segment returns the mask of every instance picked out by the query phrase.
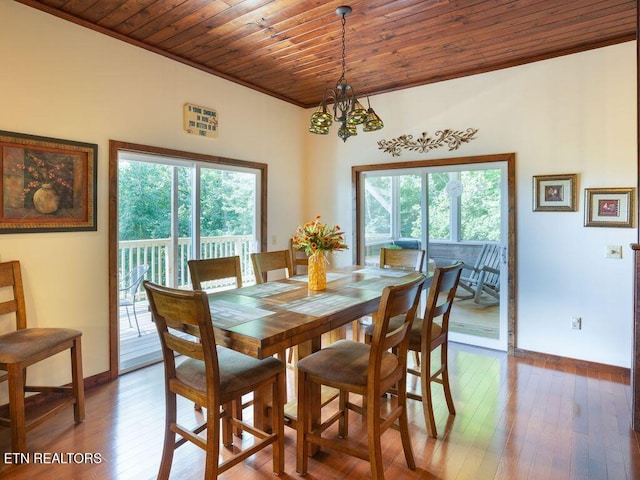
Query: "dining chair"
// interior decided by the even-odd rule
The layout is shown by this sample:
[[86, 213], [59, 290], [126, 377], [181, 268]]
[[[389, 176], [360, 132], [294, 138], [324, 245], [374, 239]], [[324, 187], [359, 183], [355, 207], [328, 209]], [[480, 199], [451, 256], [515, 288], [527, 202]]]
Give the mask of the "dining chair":
[[188, 260], [188, 264], [193, 290], [204, 290], [212, 284], [204, 282], [212, 282], [218, 280], [234, 279], [230, 284], [238, 288], [242, 288], [242, 277], [240, 256], [233, 256], [231, 257], [224, 257], [194, 260]]
[[[415, 280], [399, 285], [385, 287], [377, 312], [373, 339], [370, 345], [351, 340], [340, 340], [298, 361], [298, 414], [296, 471], [302, 475], [307, 473], [311, 444], [329, 448], [370, 462], [373, 480], [384, 480], [384, 470], [382, 461], [381, 436], [390, 426], [399, 428], [406, 462], [410, 469], [416, 469], [409, 435], [406, 405], [406, 368], [408, 337], [417, 307], [425, 276], [420, 273]], [[313, 424], [312, 403], [318, 404], [322, 384], [339, 390], [339, 411], [318, 426]], [[368, 449], [358, 446], [358, 439], [348, 439], [349, 409], [366, 417], [367, 425]], [[397, 402], [394, 407], [382, 406], [381, 398], [393, 385], [398, 387]], [[338, 438], [323, 435], [327, 428], [338, 421]], [[389, 328], [390, 318], [401, 315], [404, 322], [393, 329]], [[363, 399], [361, 405], [353, 404], [348, 397], [350, 393], [361, 395]]]
[[[408, 350], [419, 353], [421, 360], [416, 368], [408, 368], [408, 373], [420, 377], [421, 395], [409, 391], [406, 397], [422, 402], [426, 428], [431, 437], [437, 437], [437, 430], [434, 417], [431, 384], [438, 383], [442, 385], [448, 409], [451, 415], [455, 415], [455, 408], [451, 392], [448, 371], [448, 341], [449, 317], [464, 264], [460, 262], [452, 265], [436, 268], [429, 290], [424, 316], [415, 318], [410, 332]], [[431, 353], [440, 347], [440, 367], [432, 374], [432, 364]], [[392, 319], [390, 328], [394, 328], [402, 323], [402, 319]], [[365, 329], [365, 336], [373, 335], [372, 329]]]
[[290, 253], [288, 250], [279, 250], [276, 251], [252, 253], [251, 256], [256, 283], [261, 284], [265, 282], [267, 272], [281, 270], [288, 279], [292, 274], [292, 269]]
[[[190, 260], [187, 262], [193, 289], [196, 290], [205, 290], [207, 286], [213, 286], [214, 282], [220, 283], [219, 281], [231, 279], [231, 282], [225, 282], [225, 286], [233, 285], [237, 288], [242, 288], [242, 278], [240, 256], [233, 256], [231, 257], [222, 257], [206, 259]], [[237, 398], [233, 406], [233, 413], [234, 417], [242, 420], [244, 409], [252, 405], [252, 401], [243, 402], [243, 398]], [[238, 436], [242, 437], [242, 431], [238, 428], [234, 428], [234, 433]], [[194, 408], [201, 411], [201, 405], [195, 403]]]
[[381, 248], [380, 251], [379, 267], [382, 268], [422, 271], [424, 265], [425, 251], [423, 250], [391, 248]]
[[[417, 271], [422, 271], [424, 263], [425, 254], [425, 250], [391, 248], [380, 248], [379, 268], [384, 269], [412, 270]], [[356, 340], [360, 339], [362, 328], [372, 324], [372, 316], [366, 316], [352, 322], [352, 338]]]
[[308, 263], [309, 263], [307, 254], [302, 250], [294, 248], [292, 238], [289, 241], [289, 248], [291, 256], [291, 260], [292, 274], [293, 276], [307, 273], [308, 269]]
[[[9, 418], [0, 418], [0, 425], [11, 428], [11, 451], [23, 453], [27, 452], [26, 433], [33, 428], [68, 406], [73, 405], [75, 423], [84, 421], [85, 410], [84, 386], [82, 368], [81, 331], [67, 328], [27, 328], [27, 320], [21, 269], [19, 261], [0, 262], [0, 290], [7, 292], [0, 304], [0, 316], [15, 319], [15, 330], [0, 335], [0, 370], [7, 373], [0, 375], [0, 381], [8, 381]], [[71, 370], [71, 386], [26, 386], [26, 368], [66, 350], [70, 350]], [[26, 421], [25, 396], [27, 392], [63, 394], [62, 400], [54, 402], [36, 417]]]
[[[272, 357], [260, 360], [216, 344], [207, 295], [204, 291], [191, 291], [168, 288], [145, 281], [143, 285], [147, 293], [152, 314], [160, 339], [164, 363], [166, 409], [164, 443], [158, 479], [168, 479], [175, 449], [188, 441], [205, 450], [205, 480], [211, 480], [265, 447], [272, 445], [273, 472], [277, 474], [284, 472], [284, 403], [285, 369], [282, 362]], [[270, 388], [273, 404], [273, 433], [268, 433], [232, 416], [232, 404], [236, 398], [263, 388]], [[186, 427], [177, 422], [177, 399], [178, 395], [205, 407], [205, 422], [193, 428]], [[234, 444], [231, 429], [235, 426], [254, 436], [256, 441], [249, 447], [241, 449], [241, 445]], [[221, 455], [220, 442], [229, 450]], [[176, 433], [182, 438], [176, 442]]]

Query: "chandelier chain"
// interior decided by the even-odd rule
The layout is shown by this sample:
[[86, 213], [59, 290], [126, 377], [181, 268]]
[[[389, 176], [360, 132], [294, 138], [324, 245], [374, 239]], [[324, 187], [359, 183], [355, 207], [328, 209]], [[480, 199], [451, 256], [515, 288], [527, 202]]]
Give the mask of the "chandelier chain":
[[344, 13], [342, 16], [342, 73], [341, 80], [345, 80], [346, 62], [346, 37], [345, 33], [346, 29], [346, 16]]

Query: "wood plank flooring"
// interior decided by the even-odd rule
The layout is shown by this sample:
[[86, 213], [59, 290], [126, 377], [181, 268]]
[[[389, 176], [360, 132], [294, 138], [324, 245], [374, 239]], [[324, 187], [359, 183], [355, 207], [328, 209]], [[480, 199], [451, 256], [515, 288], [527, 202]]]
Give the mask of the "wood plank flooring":
[[[437, 440], [427, 437], [420, 403], [409, 400], [412, 441], [418, 469], [411, 471], [405, 465], [398, 432], [391, 430], [382, 437], [386, 479], [429, 480], [433, 479], [464, 480], [576, 479], [615, 480], [640, 478], [640, 452], [637, 433], [631, 430], [629, 377], [625, 376], [507, 356], [503, 353], [451, 343], [450, 353], [452, 389], [458, 415], [449, 416], [441, 390], [435, 387], [434, 406], [440, 436]], [[118, 380], [87, 391], [87, 417], [84, 423], [74, 426], [71, 409], [28, 433], [29, 464], [11, 465], [18, 460], [10, 455], [8, 429], [0, 429], [0, 478], [22, 479], [149, 479], [157, 476], [163, 435], [164, 397], [162, 368], [160, 364], [122, 375]], [[309, 462], [308, 480], [370, 478], [369, 463], [331, 451], [322, 451]], [[204, 455], [195, 447], [187, 444], [176, 451], [171, 479], [202, 479]], [[250, 478], [264, 479], [275, 478], [271, 472], [270, 448], [222, 475], [222, 479]], [[295, 472], [295, 434], [287, 427], [285, 473], [280, 479], [300, 479]], [[352, 415], [350, 435], [363, 438], [366, 427], [356, 415]], [[188, 402], [181, 402], [179, 414], [194, 422], [199, 415]], [[45, 463], [35, 461], [35, 454], [59, 454]], [[73, 463], [83, 458], [93, 458], [94, 462]], [[58, 458], [71, 463], [50, 463]]]

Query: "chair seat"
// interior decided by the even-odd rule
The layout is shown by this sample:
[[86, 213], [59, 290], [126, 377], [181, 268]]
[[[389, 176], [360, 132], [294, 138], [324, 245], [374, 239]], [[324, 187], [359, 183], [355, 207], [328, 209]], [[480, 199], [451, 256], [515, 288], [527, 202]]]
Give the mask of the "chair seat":
[[[243, 392], [253, 391], [256, 384], [262, 383], [279, 372], [284, 370], [284, 363], [274, 357], [270, 357], [260, 360], [222, 346], [217, 346], [220, 381], [220, 389], [222, 396], [221, 403], [225, 403], [227, 397], [233, 399]], [[176, 378], [188, 386], [205, 394], [207, 385], [206, 378], [205, 365], [203, 361], [187, 358], [176, 367]]]
[[[297, 369], [315, 376], [321, 376], [324, 380], [337, 383], [366, 386], [369, 366], [370, 346], [362, 343], [350, 340], [340, 340], [317, 352], [302, 359], [297, 364]], [[382, 357], [381, 368], [381, 379], [386, 378], [397, 370], [398, 364], [398, 358], [390, 352], [385, 352]]]
[[47, 356], [51, 355], [51, 351], [57, 345], [63, 344], [76, 338], [81, 336], [82, 332], [74, 329], [60, 328], [27, 328], [0, 335], [0, 364], [20, 363], [43, 352], [47, 352]]

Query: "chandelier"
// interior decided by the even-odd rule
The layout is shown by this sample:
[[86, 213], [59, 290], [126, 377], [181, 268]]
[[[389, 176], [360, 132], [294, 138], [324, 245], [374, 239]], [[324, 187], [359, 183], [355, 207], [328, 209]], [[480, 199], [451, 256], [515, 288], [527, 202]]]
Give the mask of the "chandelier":
[[[341, 124], [337, 135], [345, 142], [351, 136], [357, 135], [356, 125], [363, 125], [363, 131], [368, 132], [383, 129], [384, 123], [371, 107], [367, 96], [368, 110], [364, 108], [357, 98], [352, 86], [348, 84], [345, 78], [345, 32], [346, 18], [352, 11], [351, 6], [341, 6], [336, 9], [336, 14], [340, 16], [342, 20], [342, 74], [335, 87], [326, 89], [322, 101], [315, 112], [311, 115], [310, 121], [309, 132], [316, 134], [327, 135], [334, 119]], [[327, 104], [333, 102], [333, 115], [329, 112]]]

